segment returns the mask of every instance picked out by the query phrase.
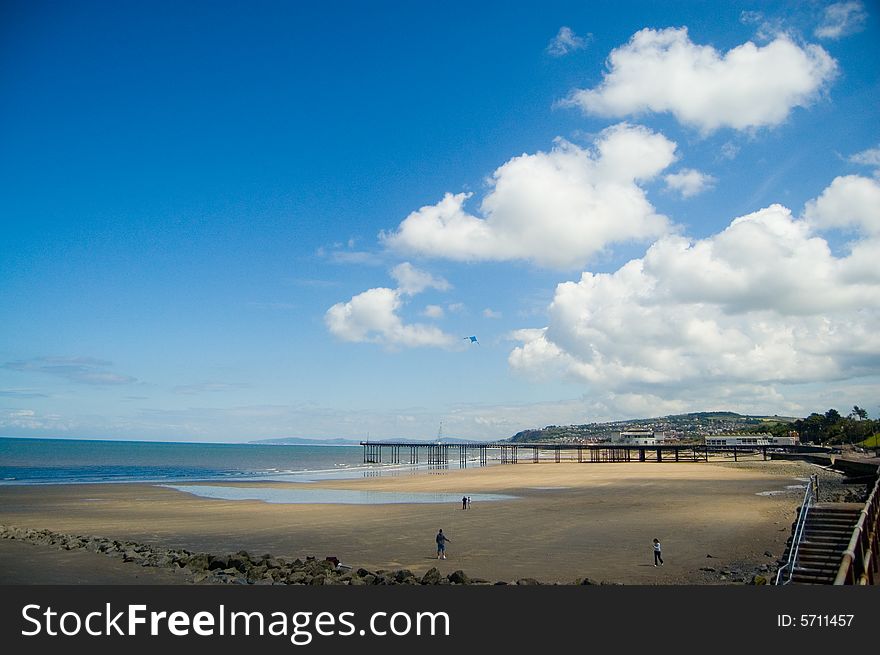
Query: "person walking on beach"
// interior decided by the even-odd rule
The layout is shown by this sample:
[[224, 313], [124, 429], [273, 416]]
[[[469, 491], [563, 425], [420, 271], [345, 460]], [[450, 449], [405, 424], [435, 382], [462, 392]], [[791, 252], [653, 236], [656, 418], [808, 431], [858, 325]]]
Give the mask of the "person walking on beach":
[[659, 561], [659, 565], [662, 566], [663, 565], [663, 561], [661, 553], [661, 545], [658, 539], [654, 537], [653, 542], [654, 566], [657, 567]]
[[445, 550], [445, 545], [447, 541], [451, 542], [443, 533], [442, 529], [440, 529], [436, 537], [438, 559], [446, 559]]
[[467, 509], [470, 509], [471, 505], [471, 497], [469, 496], [467, 496], [467, 500], [466, 505], [467, 505]]
[[467, 509], [468, 500], [467, 496], [463, 496], [462, 499], [462, 509], [465, 510]]

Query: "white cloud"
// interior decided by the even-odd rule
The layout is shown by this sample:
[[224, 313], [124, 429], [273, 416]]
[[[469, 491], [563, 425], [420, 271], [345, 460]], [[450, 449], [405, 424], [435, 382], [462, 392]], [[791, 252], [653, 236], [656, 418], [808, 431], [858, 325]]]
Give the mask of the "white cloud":
[[398, 284], [398, 288], [400, 292], [409, 295], [414, 295], [420, 293], [426, 289], [431, 288], [442, 291], [448, 291], [451, 287], [450, 283], [441, 277], [435, 277], [424, 271], [418, 269], [407, 262], [398, 265], [391, 270], [391, 275]]
[[395, 289], [380, 287], [370, 289], [354, 296], [349, 301], [335, 304], [325, 312], [325, 324], [333, 335], [344, 341], [378, 343], [391, 348], [428, 346], [449, 348], [457, 344], [457, 340], [436, 327], [417, 323], [409, 324], [404, 323], [398, 312], [404, 306], [404, 298], [412, 296], [428, 288], [446, 290], [450, 288], [449, 282], [417, 269], [407, 262], [397, 266], [390, 272], [400, 286]]
[[633, 260], [611, 274], [582, 273], [581, 280], [559, 284], [549, 311], [549, 325], [542, 329], [521, 331], [514, 335], [521, 343], [508, 357], [511, 367], [530, 376], [565, 377], [585, 383], [606, 401], [614, 394], [654, 397], [670, 402], [699, 396], [703, 405], [711, 398], [730, 406], [772, 396], [781, 405], [785, 399], [778, 387], [810, 383], [829, 383], [880, 374], [880, 333], [874, 329], [880, 317], [880, 239], [870, 237], [853, 244], [849, 253], [838, 258], [808, 220], [794, 218], [784, 206], [774, 205], [733, 221], [723, 232], [695, 242], [679, 236], [666, 236], [654, 244], [641, 259]]
[[668, 189], [678, 192], [684, 198], [688, 198], [696, 195], [714, 186], [717, 180], [712, 176], [693, 169], [683, 169], [678, 172], [664, 176], [664, 180]]
[[379, 287], [367, 290], [353, 297], [350, 301], [332, 306], [325, 314], [325, 322], [330, 332], [343, 341], [379, 343], [391, 347], [417, 347], [421, 346], [450, 347], [454, 344], [453, 338], [435, 327], [421, 324], [404, 324], [397, 312], [402, 306], [401, 294], [399, 290]]
[[581, 107], [585, 112], [602, 116], [619, 117], [650, 112], [670, 112], [682, 123], [694, 126], [706, 134], [725, 126], [741, 130], [776, 125], [785, 120], [793, 108], [808, 106], [837, 72], [837, 62], [819, 45], [799, 46], [783, 34], [762, 47], [749, 41], [723, 54], [711, 46], [697, 45], [691, 41], [686, 28], [660, 30], [644, 29], [634, 35], [628, 43], [612, 51], [608, 60], [608, 71], [598, 88], [575, 90], [565, 103]]
[[819, 229], [855, 228], [867, 234], [880, 236], [880, 183], [876, 180], [854, 175], [836, 177], [830, 186], [824, 190], [818, 198], [807, 203], [804, 213], [805, 218]]
[[485, 308], [482, 313], [483, 317], [491, 319], [498, 319], [502, 318], [502, 312], [495, 311], [490, 308]]
[[864, 28], [867, 17], [867, 13], [861, 1], [847, 1], [832, 4], [825, 8], [821, 22], [814, 32], [816, 37], [830, 39], [837, 39], [860, 31]]
[[444, 311], [442, 307], [438, 305], [429, 305], [424, 308], [423, 315], [430, 318], [437, 319], [444, 317]]
[[380, 235], [385, 245], [397, 251], [464, 261], [487, 260], [529, 260], [544, 266], [567, 267], [582, 265], [594, 255], [612, 243], [653, 238], [670, 230], [668, 219], [655, 211], [639, 184], [655, 177], [675, 160], [676, 143], [643, 127], [623, 123], [604, 130], [598, 137], [592, 151], [559, 139], [551, 151], [515, 157], [494, 171], [490, 189], [480, 204], [480, 217], [470, 213], [463, 207], [472, 194], [446, 194], [438, 204], [425, 206], [409, 215], [393, 233]]
[[849, 157], [848, 161], [862, 165], [876, 167], [880, 167], [880, 146], [864, 150]]
[[586, 48], [587, 43], [592, 37], [588, 34], [586, 38], [578, 36], [568, 26], [562, 26], [557, 34], [549, 43], [546, 50], [551, 56], [560, 57], [568, 54], [574, 51]]

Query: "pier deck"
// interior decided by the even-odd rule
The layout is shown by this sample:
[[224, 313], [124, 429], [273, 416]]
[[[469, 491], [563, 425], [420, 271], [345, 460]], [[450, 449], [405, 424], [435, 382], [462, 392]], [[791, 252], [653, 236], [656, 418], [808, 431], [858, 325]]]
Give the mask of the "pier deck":
[[496, 459], [503, 464], [573, 461], [582, 462], [685, 462], [708, 461], [710, 454], [730, 453], [736, 462], [741, 456], [759, 455], [765, 460], [774, 452], [798, 452], [803, 450], [802, 446], [757, 445], [743, 446], [709, 446], [702, 444], [661, 444], [653, 445], [619, 444], [527, 443], [493, 442], [452, 444], [439, 442], [418, 443], [386, 441], [377, 442], [363, 441], [364, 463], [425, 464], [434, 467], [448, 467], [451, 458], [458, 458], [460, 468], [465, 468], [470, 460], [478, 461], [481, 467], [488, 463], [490, 450], [497, 453]]

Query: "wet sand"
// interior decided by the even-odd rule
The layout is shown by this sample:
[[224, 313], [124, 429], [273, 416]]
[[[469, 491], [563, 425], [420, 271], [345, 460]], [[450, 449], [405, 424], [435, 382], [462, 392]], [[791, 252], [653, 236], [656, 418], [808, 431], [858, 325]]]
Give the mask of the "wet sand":
[[[703, 567], [753, 567], [772, 562], [781, 555], [803, 493], [797, 479], [820, 469], [806, 463], [769, 461], [734, 464], [696, 463], [522, 464], [304, 484], [274, 483], [270, 486], [387, 491], [400, 493], [511, 494], [517, 499], [477, 503], [462, 511], [461, 503], [360, 505], [288, 504], [210, 499], [147, 484], [0, 486], [0, 524], [143, 542], [158, 546], [216, 553], [239, 551], [294, 558], [335, 556], [345, 563], [374, 570], [408, 568], [418, 575], [435, 565], [445, 574], [461, 568], [471, 577], [511, 581], [526, 577], [548, 582], [570, 582], [579, 577], [628, 584], [720, 584], [719, 575], [699, 570]], [[34, 584], [78, 582], [170, 584], [187, 580], [172, 572], [154, 572], [97, 554], [54, 551], [50, 547], [0, 541], [0, 583]], [[441, 527], [450, 539], [447, 560], [437, 561], [434, 536]], [[661, 539], [665, 566], [653, 567], [651, 539]]]

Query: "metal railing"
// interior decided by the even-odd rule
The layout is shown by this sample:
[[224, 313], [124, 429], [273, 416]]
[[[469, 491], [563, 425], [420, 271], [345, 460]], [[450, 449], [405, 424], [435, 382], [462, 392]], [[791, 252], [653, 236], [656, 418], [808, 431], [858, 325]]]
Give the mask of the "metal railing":
[[791, 582], [800, 546], [804, 534], [806, 521], [809, 510], [818, 496], [818, 476], [814, 474], [810, 476], [805, 492], [804, 497], [793, 533], [789, 550], [789, 556], [785, 564], [778, 569], [775, 585], [785, 585]]
[[833, 585], [864, 585], [875, 584], [875, 574], [878, 567], [878, 557], [880, 557], [880, 492], [880, 467], [878, 467], [878, 477], [861, 513], [849, 543], [844, 553]]

